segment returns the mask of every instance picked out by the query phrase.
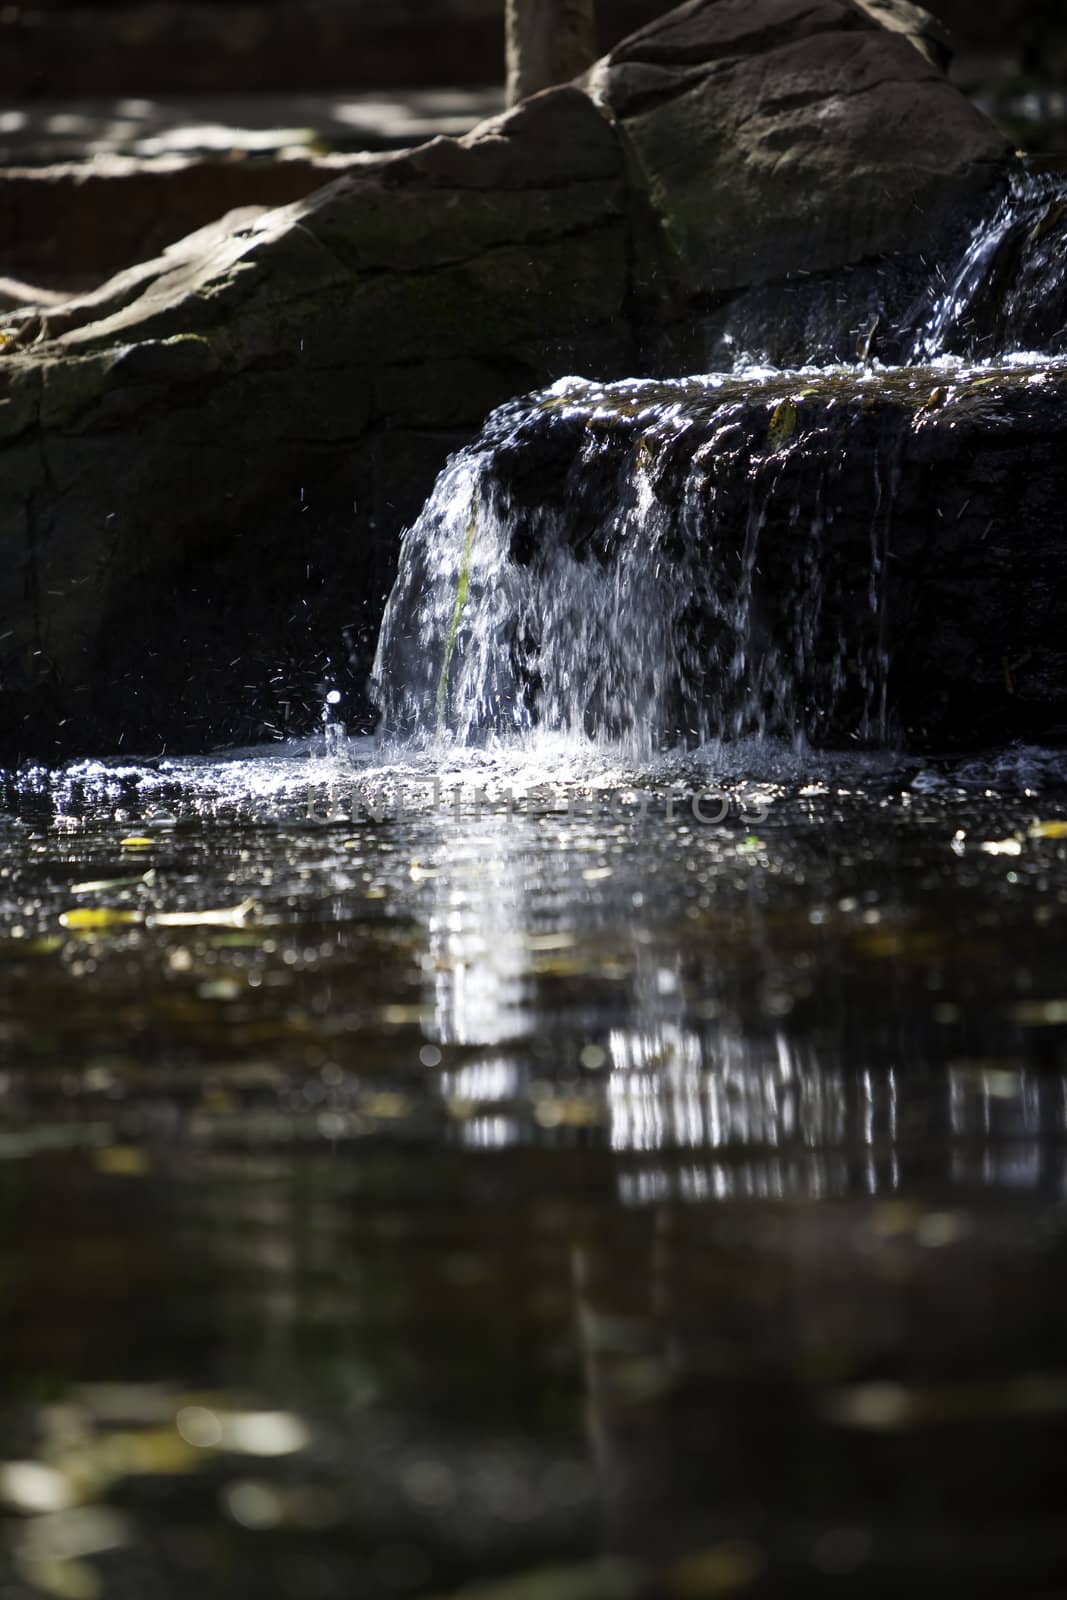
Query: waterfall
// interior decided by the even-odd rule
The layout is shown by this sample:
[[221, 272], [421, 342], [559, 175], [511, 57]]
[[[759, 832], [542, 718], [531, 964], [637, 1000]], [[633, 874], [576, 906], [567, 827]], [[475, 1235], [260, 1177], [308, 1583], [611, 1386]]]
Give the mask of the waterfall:
[[1067, 187], [1059, 176], [1038, 174], [1021, 167], [1013, 174], [1005, 194], [978, 225], [952, 272], [933, 274], [933, 308], [917, 330], [906, 353], [910, 361], [934, 360], [948, 353], [972, 359], [990, 358], [1013, 351], [1034, 351], [1058, 355], [1067, 351]]
[[[872, 440], [864, 378], [835, 375], [829, 382], [764, 372], [663, 384], [629, 382], [603, 386], [572, 380], [494, 413], [477, 443], [453, 459], [402, 547], [400, 571], [383, 619], [374, 674], [388, 732], [423, 741], [442, 734], [460, 745], [541, 726], [622, 744], [639, 759], [659, 748], [751, 734], [803, 737], [819, 733], [820, 708], [848, 699], [864, 738], [885, 735], [881, 630], [884, 488], [892, 479], [893, 439]], [[871, 456], [868, 514], [856, 549], [858, 602], [849, 628], [842, 628], [841, 596], [823, 573], [825, 548], [836, 539], [838, 481], [852, 445]], [[807, 420], [820, 439], [812, 450]]]
[[901, 463], [963, 365], [1027, 347], [1058, 351], [1067, 337], [1067, 191], [1053, 180], [1023, 173], [994, 205], [951, 270], [935, 275], [913, 324], [908, 365], [807, 368], [792, 372], [752, 366], [692, 378], [600, 384], [573, 378], [493, 412], [478, 440], [451, 460], [402, 546], [398, 576], [384, 615], [373, 674], [386, 734], [405, 741], [471, 744], [546, 728], [620, 745], [640, 760], [663, 748], [745, 736], [883, 744], [891, 737], [892, 529]]

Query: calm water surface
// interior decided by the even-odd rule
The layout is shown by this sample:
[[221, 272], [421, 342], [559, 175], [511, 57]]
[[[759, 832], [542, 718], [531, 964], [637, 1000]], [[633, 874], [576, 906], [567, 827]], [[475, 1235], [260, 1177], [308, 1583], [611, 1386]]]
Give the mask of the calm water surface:
[[1067, 1442], [1067, 790], [1058, 758], [1030, 750], [950, 763], [712, 751], [635, 772], [609, 753], [565, 746], [404, 760], [339, 739], [333, 752], [287, 747], [214, 761], [92, 764], [10, 780], [0, 817], [0, 1487], [6, 1540], [0, 1596], [391, 1598], [469, 1590], [521, 1599], [950, 1592], [1062, 1595], [1067, 1585], [1060, 1467]]

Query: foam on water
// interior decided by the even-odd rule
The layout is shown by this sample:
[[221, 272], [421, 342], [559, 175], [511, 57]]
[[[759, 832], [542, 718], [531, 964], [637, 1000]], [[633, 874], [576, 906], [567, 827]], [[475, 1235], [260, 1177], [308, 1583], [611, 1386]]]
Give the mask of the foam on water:
[[756, 736], [708, 742], [692, 750], [663, 751], [646, 761], [573, 733], [534, 730], [512, 742], [494, 740], [477, 747], [445, 746], [402, 750], [375, 738], [349, 738], [325, 756], [319, 739], [256, 747], [220, 755], [144, 762], [75, 762], [57, 770], [30, 768], [7, 779], [0, 790], [0, 828], [70, 831], [128, 822], [164, 830], [187, 822], [216, 819], [229, 824], [289, 828], [353, 825], [387, 830], [410, 823], [469, 824], [480, 817], [573, 815], [615, 824], [661, 812], [672, 794], [690, 800], [706, 790], [729, 799], [731, 813], [827, 792], [865, 796], [873, 803], [903, 794], [1054, 798], [1067, 786], [1067, 752], [1019, 743], [1006, 749], [936, 760], [887, 750], [809, 751], [789, 741]]

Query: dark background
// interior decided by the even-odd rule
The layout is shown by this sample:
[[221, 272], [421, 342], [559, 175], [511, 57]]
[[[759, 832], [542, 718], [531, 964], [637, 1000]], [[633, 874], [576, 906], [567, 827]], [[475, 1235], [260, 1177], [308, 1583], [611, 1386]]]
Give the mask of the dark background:
[[[13, 97], [201, 92], [226, 90], [373, 89], [410, 85], [489, 83], [502, 77], [504, 0], [189, 0], [31, 0], [0, 6], [0, 90]], [[961, 58], [957, 70], [985, 76], [987, 84], [1007, 88], [1063, 85], [1067, 60], [1067, 9], [1061, 0], [929, 0], [927, 7], [953, 31]], [[656, 0], [598, 0], [601, 43], [605, 48], [638, 25], [671, 7]]]

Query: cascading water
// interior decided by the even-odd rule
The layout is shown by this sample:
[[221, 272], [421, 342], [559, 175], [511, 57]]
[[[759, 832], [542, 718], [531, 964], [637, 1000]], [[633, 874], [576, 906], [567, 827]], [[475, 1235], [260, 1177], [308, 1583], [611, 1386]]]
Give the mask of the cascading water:
[[901, 461], [948, 393], [963, 388], [973, 410], [989, 404], [997, 357], [1027, 346], [1058, 353], [1067, 337], [1067, 191], [1048, 178], [1022, 175], [975, 232], [955, 269], [933, 284], [904, 341], [909, 363], [778, 371], [763, 365], [671, 382], [591, 383], [572, 378], [493, 413], [478, 441], [452, 459], [403, 545], [399, 574], [383, 619], [374, 673], [386, 734], [423, 743], [440, 736], [462, 745], [537, 728], [568, 731], [623, 745], [637, 759], [661, 748], [747, 735], [883, 744], [890, 737], [891, 531]]
[[[878, 550], [865, 540], [867, 611], [860, 621], [861, 643], [840, 636], [828, 586], [818, 583], [821, 545], [834, 536], [835, 482], [850, 438], [863, 423], [863, 387], [838, 381], [828, 426], [833, 445], [814, 458], [792, 460], [811, 383], [798, 377], [784, 393], [780, 375], [752, 374], [668, 385], [630, 383], [600, 387], [568, 379], [545, 394], [496, 412], [479, 443], [453, 460], [405, 544], [400, 573], [383, 624], [375, 672], [388, 730], [421, 739], [446, 730], [459, 743], [539, 725], [621, 742], [638, 758], [656, 747], [751, 733], [789, 733], [804, 727], [815, 676], [829, 676], [836, 696], [850, 683], [864, 730], [880, 726], [882, 696], [877, 623], [880, 603]], [[758, 580], [762, 567], [775, 571], [790, 602], [784, 614]], [[803, 531], [796, 525], [800, 487], [811, 510]], [[872, 503], [875, 547], [881, 517]]]
[[908, 361], [932, 361], [950, 353], [974, 360], [1020, 349], [1061, 355], [1067, 347], [1067, 191], [1061, 178], [1022, 170], [1014, 174], [1002, 199], [977, 228], [954, 271], [950, 275], [934, 274], [939, 283], [932, 309], [907, 346]]

